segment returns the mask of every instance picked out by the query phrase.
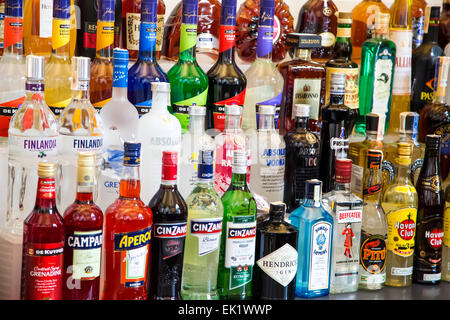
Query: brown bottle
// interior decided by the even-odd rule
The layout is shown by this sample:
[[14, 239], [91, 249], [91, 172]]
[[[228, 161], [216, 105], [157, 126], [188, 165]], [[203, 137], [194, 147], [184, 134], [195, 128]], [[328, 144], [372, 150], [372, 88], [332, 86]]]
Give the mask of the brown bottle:
[[441, 278], [441, 264], [442, 252], [443, 230], [443, 217], [445, 201], [439, 163], [440, 159], [440, 151], [441, 137], [438, 135], [426, 135], [426, 148], [425, 152], [424, 163], [421, 169], [416, 187], [419, 199], [416, 228], [416, 235], [413, 268], [413, 282], [427, 284], [436, 284], [440, 282]]

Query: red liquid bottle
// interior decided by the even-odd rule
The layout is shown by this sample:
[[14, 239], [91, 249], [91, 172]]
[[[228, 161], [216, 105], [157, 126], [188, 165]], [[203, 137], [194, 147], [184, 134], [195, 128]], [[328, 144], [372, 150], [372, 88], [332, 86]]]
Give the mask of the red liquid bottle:
[[98, 300], [100, 287], [100, 269], [102, 238], [103, 218], [103, 214], [100, 208], [93, 202], [93, 198], [95, 170], [95, 155], [91, 152], [80, 152], [78, 156], [77, 189], [76, 201], [67, 208], [64, 214], [65, 240], [64, 259], [64, 281], [63, 296], [64, 300]]
[[148, 275], [148, 267], [151, 250], [150, 241], [153, 217], [152, 212], [140, 199], [140, 191], [141, 191], [139, 174], [140, 154], [141, 143], [124, 143], [124, 158], [122, 175], [120, 185], [119, 197], [106, 211], [104, 217], [104, 230], [101, 267], [101, 300], [143, 300], [147, 299]]
[[56, 163], [42, 162], [38, 166], [38, 183], [35, 207], [28, 217], [24, 220], [23, 237], [23, 242], [21, 296], [21, 300], [61, 300], [63, 297], [63, 269], [64, 237], [64, 222], [56, 207], [55, 190]]

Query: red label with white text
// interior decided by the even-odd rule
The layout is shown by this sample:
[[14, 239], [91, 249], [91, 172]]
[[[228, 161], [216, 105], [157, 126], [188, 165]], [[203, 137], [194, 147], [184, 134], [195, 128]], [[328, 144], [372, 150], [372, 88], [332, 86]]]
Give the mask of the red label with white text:
[[220, 30], [219, 51], [219, 52], [223, 52], [232, 48], [235, 46], [236, 32], [236, 26], [220, 25]]
[[214, 103], [213, 108], [213, 114], [214, 128], [222, 132], [225, 128], [225, 105], [230, 105], [235, 104], [241, 106], [243, 106], [245, 98], [246, 89], [245, 88], [242, 92], [235, 96], [231, 98], [217, 102]]
[[55, 185], [55, 179], [53, 178], [40, 178], [38, 182], [38, 193], [37, 197], [41, 199], [55, 199], [55, 190], [56, 192]]
[[21, 42], [23, 38], [23, 20], [22, 18], [12, 17], [7, 17], [4, 21], [4, 48], [6, 48], [17, 43]]

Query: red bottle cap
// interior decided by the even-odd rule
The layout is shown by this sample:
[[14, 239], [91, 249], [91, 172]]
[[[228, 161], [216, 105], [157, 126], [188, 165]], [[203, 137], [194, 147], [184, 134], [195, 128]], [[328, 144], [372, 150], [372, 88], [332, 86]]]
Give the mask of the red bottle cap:
[[350, 159], [336, 159], [335, 164], [335, 179], [336, 183], [349, 183], [351, 182], [351, 178], [352, 162]]
[[162, 160], [162, 180], [171, 181], [177, 180], [177, 152], [173, 151], [163, 151]]

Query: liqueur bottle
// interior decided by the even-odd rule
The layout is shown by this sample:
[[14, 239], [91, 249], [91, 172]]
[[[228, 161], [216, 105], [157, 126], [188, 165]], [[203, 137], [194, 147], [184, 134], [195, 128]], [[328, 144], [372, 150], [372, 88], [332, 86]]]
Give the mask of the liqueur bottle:
[[[390, 9], [390, 24], [389, 37], [396, 45], [395, 67], [393, 75], [392, 100], [392, 104], [389, 119], [387, 116], [387, 123], [390, 118], [394, 119], [398, 119], [401, 112], [410, 111], [411, 89], [411, 71], [413, 30], [412, 29], [412, 0], [395, 0]], [[388, 132], [394, 134], [398, 133], [398, 124], [395, 120], [389, 126]]]
[[326, 68], [319, 63], [311, 61], [311, 53], [314, 48], [319, 48], [321, 44], [321, 36], [313, 35], [293, 33], [288, 35], [286, 41], [290, 47], [294, 48], [294, 59], [279, 64], [278, 69], [285, 80], [284, 85], [284, 93], [280, 113], [280, 133], [284, 134], [294, 129], [295, 123], [293, 108], [294, 104], [310, 104], [309, 129], [318, 135], [320, 134], [320, 127], [321, 109], [325, 102], [326, 82]]
[[197, 62], [195, 52], [197, 29], [197, 18], [198, 0], [183, 0], [183, 15], [181, 28], [180, 45], [180, 53], [178, 61], [167, 73], [170, 84], [171, 94], [171, 103], [170, 112], [176, 116], [180, 122], [183, 133], [187, 131], [189, 120], [189, 116], [184, 108], [178, 106], [192, 105], [194, 103], [200, 106], [205, 106], [207, 101], [208, 87], [208, 78]]
[[450, 267], [449, 269], [450, 261], [450, 202], [450, 175], [448, 175], [445, 181], [443, 186], [445, 199], [445, 209], [443, 217], [443, 231], [444, 233], [442, 249], [442, 261], [441, 266], [442, 264], [441, 272], [443, 281], [450, 281]]
[[220, 250], [218, 279], [217, 281], [219, 296], [221, 300], [246, 300], [252, 298], [253, 276], [253, 271], [255, 260], [256, 226], [256, 216], [257, 208], [255, 200], [247, 185], [247, 153], [242, 150], [236, 150], [233, 152], [232, 177], [230, 186], [222, 197], [222, 201], [224, 209], [223, 221], [224, 229], [222, 233]]
[[365, 119], [366, 115], [372, 112], [385, 115], [385, 131], [389, 125], [391, 105], [391, 97], [393, 85], [393, 79], [396, 56], [396, 45], [388, 39], [389, 31], [389, 14], [376, 14], [375, 23], [375, 37], [364, 42], [362, 49], [359, 82], [359, 117], [356, 124], [356, 133], [362, 135], [366, 132]]
[[150, 261], [150, 253], [153, 246], [151, 242], [151, 235], [153, 223], [153, 217], [152, 210], [146, 206], [140, 198], [140, 143], [124, 142], [123, 170], [120, 185], [120, 194], [113, 204], [109, 206], [104, 215], [104, 223], [101, 268], [101, 300], [147, 300], [149, 279], [148, 268]]
[[151, 278], [150, 282], [149, 299], [155, 300], [181, 300], [181, 285], [183, 269], [183, 263], [187, 225], [187, 219], [188, 209], [185, 201], [180, 194], [177, 187], [177, 165], [178, 152], [169, 151], [163, 151], [162, 156], [162, 165], [161, 184], [159, 189], [150, 201], [148, 206], [150, 207], [153, 213], [152, 246], [150, 273]]
[[442, 240], [444, 236], [443, 227], [443, 221], [445, 202], [439, 163], [439, 150], [441, 146], [441, 137], [437, 135], [427, 135], [424, 162], [423, 166], [420, 172], [418, 181], [416, 185], [418, 200], [417, 220], [414, 257], [412, 278], [414, 283], [435, 284], [439, 284], [441, 277]]
[[[59, 131], [58, 152], [61, 168], [61, 184], [57, 191], [57, 200], [59, 208], [67, 208], [73, 201], [73, 196], [76, 192], [76, 186], [72, 183], [76, 180], [77, 170], [77, 160], [78, 152], [83, 151], [90, 151], [96, 153], [96, 179], [99, 176], [103, 150], [103, 137], [104, 133], [103, 124], [98, 112], [94, 109], [89, 100], [90, 58], [86, 57], [73, 57], [71, 62], [72, 68], [71, 86], [72, 92], [72, 100], [59, 117]], [[94, 201], [96, 201], [98, 194], [98, 184], [94, 192]]]
[[332, 0], [309, 0], [304, 4], [300, 10], [296, 32], [303, 33], [310, 33], [320, 35], [322, 39], [321, 47], [314, 49], [312, 53], [312, 59], [323, 64], [333, 56], [333, 50], [336, 40], [338, 20], [338, 8]]
[[2, 56], [4, 51], [4, 28], [5, 10], [5, 0], [0, 0], [0, 56]]
[[413, 37], [412, 48], [413, 52], [421, 45], [424, 40], [424, 35], [428, 32], [424, 29], [426, 28], [426, 23], [427, 15], [426, 11], [427, 3], [425, 0], [412, 0], [412, 23]]
[[334, 190], [324, 195], [323, 201], [327, 210], [333, 217], [333, 230], [331, 272], [330, 287], [330, 293], [334, 294], [358, 291], [359, 249], [360, 248], [361, 226], [363, 211], [363, 203], [362, 199], [354, 195], [351, 191], [350, 185], [351, 181], [351, 171], [352, 163], [350, 159], [336, 159], [335, 164], [335, 185]]
[[268, 202], [274, 202], [283, 198], [284, 189], [285, 169], [286, 144], [282, 136], [281, 137], [275, 129], [274, 120], [276, 110], [274, 106], [270, 105], [258, 105], [259, 127], [257, 134], [250, 138], [251, 154], [251, 162], [250, 183], [252, 191], [262, 197]]
[[381, 173], [382, 151], [372, 149], [367, 152], [366, 162], [368, 171], [363, 180], [363, 198], [364, 202], [363, 209], [364, 213], [362, 219], [361, 234], [359, 274], [359, 284], [358, 288], [364, 290], [377, 290], [383, 288], [386, 278], [386, 247], [387, 233], [388, 229], [385, 214], [381, 205], [380, 200], [382, 185]]
[[23, 224], [23, 244], [22, 265], [21, 300], [62, 300], [63, 296], [63, 261], [65, 236], [64, 231], [64, 222], [56, 207], [56, 199], [55, 184], [57, 167], [54, 162], [40, 162], [38, 168], [38, 177], [36, 200], [34, 208], [25, 220]]
[[42, 54], [46, 58], [50, 57], [52, 50], [52, 39], [53, 23], [52, 21], [53, 15], [54, 0], [24, 0], [24, 18], [27, 22], [24, 26], [24, 43], [25, 55], [31, 54], [41, 56]]
[[432, 103], [433, 99], [433, 83], [435, 80], [435, 74], [436, 66], [439, 62], [439, 56], [444, 56], [443, 51], [438, 44], [438, 33], [440, 13], [440, 7], [431, 7], [428, 28], [423, 38], [423, 42], [414, 52], [412, 56], [412, 78], [411, 101], [411, 110], [420, 113], [420, 110], [426, 105]]
[[156, 60], [156, 52], [158, 33], [158, 29], [157, 0], [144, 0], [141, 4], [141, 8], [144, 13], [140, 15], [140, 20], [139, 52], [137, 60], [128, 71], [128, 77], [129, 81], [128, 88], [128, 99], [136, 108], [140, 116], [148, 113], [152, 105], [152, 95], [151, 86], [152, 82], [168, 82], [167, 76], [161, 68]]
[[104, 211], [118, 197], [123, 161], [123, 145], [124, 141], [130, 141], [136, 139], [139, 119], [137, 109], [127, 100], [128, 66], [129, 60], [128, 51], [123, 49], [115, 48], [113, 52], [114, 73], [113, 74], [113, 88], [112, 99], [100, 111], [100, 116], [103, 122], [104, 134], [104, 148], [102, 168], [98, 183], [99, 187], [99, 195], [96, 204]]
[[441, 47], [441, 48], [445, 48], [450, 41], [450, 0], [443, 0], [442, 11], [439, 27], [438, 42]]
[[186, 199], [188, 211], [187, 223], [186, 242], [183, 264], [181, 295], [184, 300], [194, 299], [197, 300], [216, 300], [219, 298], [217, 290], [217, 285], [218, 267], [221, 235], [222, 231], [223, 209], [222, 201], [214, 189], [213, 182], [213, 164], [214, 160], [213, 153], [213, 149], [199, 150], [198, 161], [198, 179], [193, 190]]
[[298, 231], [296, 227], [284, 221], [284, 217], [286, 212], [286, 207], [284, 202], [270, 202], [269, 219], [258, 223], [256, 230], [256, 241], [254, 279], [253, 294], [256, 299], [271, 300], [293, 300], [295, 295], [295, 279], [297, 270], [298, 258]]
[[114, 10], [115, 4], [115, 0], [102, 0], [104, 1], [99, 1], [97, 26], [96, 47], [96, 56], [92, 62], [91, 67], [90, 94], [90, 100], [93, 106], [98, 110], [111, 100], [112, 94], [113, 72], [113, 60], [114, 34], [114, 22], [115, 15]]
[[386, 215], [387, 225], [388, 229], [386, 247], [387, 251], [386, 262], [386, 280], [385, 285], [389, 286], [402, 287], [408, 286], [412, 283], [413, 261], [414, 245], [417, 213], [418, 197], [416, 190], [410, 177], [410, 170], [412, 150], [412, 144], [405, 142], [398, 142], [396, 162], [396, 174], [394, 179], [384, 192], [381, 205]]
[[310, 106], [302, 104], [294, 104], [295, 130], [287, 133], [284, 137], [286, 144], [286, 157], [285, 180], [284, 194], [283, 198], [286, 205], [286, 211], [290, 213], [300, 206], [305, 196], [305, 181], [319, 178], [320, 141], [318, 137], [308, 129], [308, 120], [310, 112]]
[[305, 198], [301, 206], [292, 212], [290, 216], [291, 223], [298, 229], [298, 263], [296, 281], [295, 295], [304, 298], [310, 298], [328, 295], [330, 286], [331, 257], [332, 253], [333, 225], [333, 218], [324, 208], [322, 202], [322, 182], [316, 179], [306, 180], [305, 187]]
[[380, 0], [363, 0], [352, 9], [352, 19], [353, 21], [351, 31], [352, 54], [351, 59], [357, 64], [361, 65], [362, 47], [365, 41], [374, 37], [375, 35], [375, 24], [376, 14], [379, 13], [389, 14], [389, 8]]
[[95, 182], [95, 154], [91, 152], [80, 152], [78, 156], [77, 189], [75, 202], [66, 209], [63, 216], [64, 220], [65, 240], [64, 254], [63, 293], [64, 300], [99, 300], [100, 288], [100, 266], [102, 241], [103, 215], [102, 210], [93, 202], [93, 194]]
[[167, 109], [169, 101], [169, 94], [170, 90], [169, 83], [165, 82], [152, 82], [152, 109], [146, 114], [139, 119], [137, 138], [142, 144], [142, 153], [141, 166], [146, 175], [146, 179], [143, 179], [141, 197], [144, 202], [148, 202], [158, 190], [161, 180], [162, 151], [175, 151], [179, 153], [181, 148], [181, 127], [177, 118], [170, 114]]
[[[277, 107], [281, 104], [284, 79], [272, 61], [273, 45], [273, 26], [275, 23], [275, 0], [262, 0], [260, 4], [257, 47], [257, 55], [256, 59], [247, 70], [244, 75], [248, 79], [243, 112], [242, 125], [243, 129], [248, 130], [256, 130], [257, 126], [256, 105], [273, 105]], [[278, 122], [278, 114], [275, 118], [277, 128]]]
[[247, 79], [237, 65], [235, 61], [235, 44], [236, 22], [236, 0], [224, 0], [222, 3], [220, 30], [219, 57], [216, 62], [207, 73], [209, 84], [207, 103], [208, 108], [207, 117], [207, 125], [208, 129], [213, 128], [218, 131], [222, 132], [225, 127], [224, 105], [234, 103], [238, 105], [243, 105], [245, 98]]
[[66, 106], [70, 103], [71, 99], [70, 80], [71, 75], [70, 56], [70, 12], [71, 8], [70, 4], [70, 0], [54, 0], [53, 21], [52, 19], [53, 28], [51, 40], [52, 48], [50, 57], [45, 67], [45, 101], [56, 116], [58, 117]]

